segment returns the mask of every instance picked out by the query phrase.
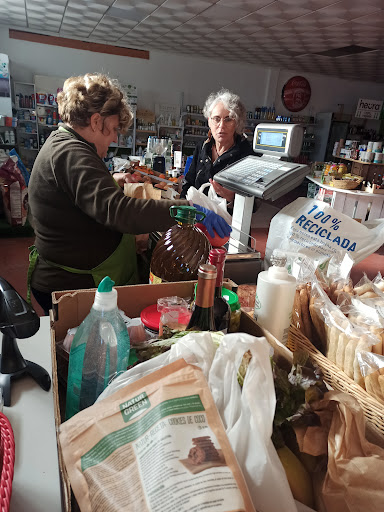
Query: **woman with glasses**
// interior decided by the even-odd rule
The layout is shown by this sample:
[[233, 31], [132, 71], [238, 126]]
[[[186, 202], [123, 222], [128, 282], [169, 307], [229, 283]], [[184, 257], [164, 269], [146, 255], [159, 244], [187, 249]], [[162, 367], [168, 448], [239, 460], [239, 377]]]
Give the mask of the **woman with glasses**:
[[188, 189], [192, 186], [198, 189], [205, 183], [210, 182], [219, 196], [226, 198], [229, 208], [234, 198], [234, 193], [214, 181], [214, 175], [229, 165], [253, 153], [252, 146], [243, 134], [246, 116], [246, 110], [238, 95], [222, 88], [219, 92], [210, 94], [206, 101], [203, 111], [210, 129], [207, 140], [197, 145], [190, 167], [184, 178], [181, 195], [182, 199], [186, 197]]

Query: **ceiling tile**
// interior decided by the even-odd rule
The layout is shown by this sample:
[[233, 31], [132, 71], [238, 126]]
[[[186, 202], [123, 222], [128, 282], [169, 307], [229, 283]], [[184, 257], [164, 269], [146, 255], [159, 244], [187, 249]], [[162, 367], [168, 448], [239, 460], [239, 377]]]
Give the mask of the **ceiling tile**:
[[353, 24], [356, 24], [355, 27], [359, 24], [368, 25], [371, 27], [375, 27], [384, 28], [384, 10], [371, 14], [362, 16], [353, 20]]
[[[318, 11], [318, 12], [327, 16], [338, 18], [344, 20], [351, 20], [362, 16], [362, 14], [366, 15], [371, 14], [375, 12], [380, 11], [379, 7], [370, 5], [368, 4], [364, 4], [364, 10], [362, 7], [361, 0], [342, 0]], [[384, 0], [382, 5], [384, 6]]]

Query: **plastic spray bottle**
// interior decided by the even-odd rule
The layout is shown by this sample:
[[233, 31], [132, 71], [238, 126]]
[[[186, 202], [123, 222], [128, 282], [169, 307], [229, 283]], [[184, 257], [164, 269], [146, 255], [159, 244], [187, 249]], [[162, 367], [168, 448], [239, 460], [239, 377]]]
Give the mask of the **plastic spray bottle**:
[[130, 352], [130, 341], [126, 326], [117, 308], [117, 291], [113, 288], [114, 282], [107, 276], [100, 283], [96, 292], [94, 303], [89, 314], [80, 325], [74, 337], [71, 348], [69, 360], [66, 406], [66, 420], [81, 410], [93, 404], [112, 379], [118, 373], [127, 369]]
[[281, 342], [286, 344], [288, 336], [289, 327], [291, 322], [292, 310], [296, 287], [296, 278], [288, 274], [288, 270], [285, 267], [287, 259], [285, 252], [274, 250], [271, 257], [272, 266], [266, 271], [260, 272], [257, 280], [254, 316], [258, 323], [272, 334]]

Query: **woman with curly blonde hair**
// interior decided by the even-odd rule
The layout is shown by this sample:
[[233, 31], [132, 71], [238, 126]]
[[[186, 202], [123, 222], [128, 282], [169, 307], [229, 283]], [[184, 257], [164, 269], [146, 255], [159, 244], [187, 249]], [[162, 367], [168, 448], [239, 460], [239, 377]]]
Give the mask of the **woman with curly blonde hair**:
[[[35, 243], [30, 252], [30, 286], [35, 298], [47, 314], [52, 305], [51, 293], [56, 290], [82, 289], [95, 287], [108, 274], [118, 285], [137, 283], [136, 251], [134, 235], [148, 233], [154, 230], [165, 231], [175, 222], [168, 213], [171, 205], [189, 205], [188, 200], [160, 201], [129, 198], [123, 192], [109, 172], [103, 160], [112, 142], [117, 142], [118, 134], [127, 130], [133, 117], [130, 107], [118, 83], [105, 75], [97, 73], [68, 78], [64, 84], [63, 91], [58, 94], [58, 109], [63, 123], [52, 133], [41, 149], [34, 164], [29, 185], [29, 204], [35, 235]], [[208, 218], [218, 233], [222, 230], [228, 234], [231, 228], [221, 218], [209, 211]]]

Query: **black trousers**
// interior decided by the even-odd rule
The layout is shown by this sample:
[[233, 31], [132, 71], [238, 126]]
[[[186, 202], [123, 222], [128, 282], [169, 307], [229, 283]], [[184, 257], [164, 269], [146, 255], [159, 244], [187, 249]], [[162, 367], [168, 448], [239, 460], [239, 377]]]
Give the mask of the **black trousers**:
[[42, 292], [37, 290], [32, 287], [31, 290], [35, 299], [42, 308], [44, 311], [44, 315], [47, 316], [49, 315], [49, 311], [52, 307], [52, 298], [50, 293], [48, 293]]

